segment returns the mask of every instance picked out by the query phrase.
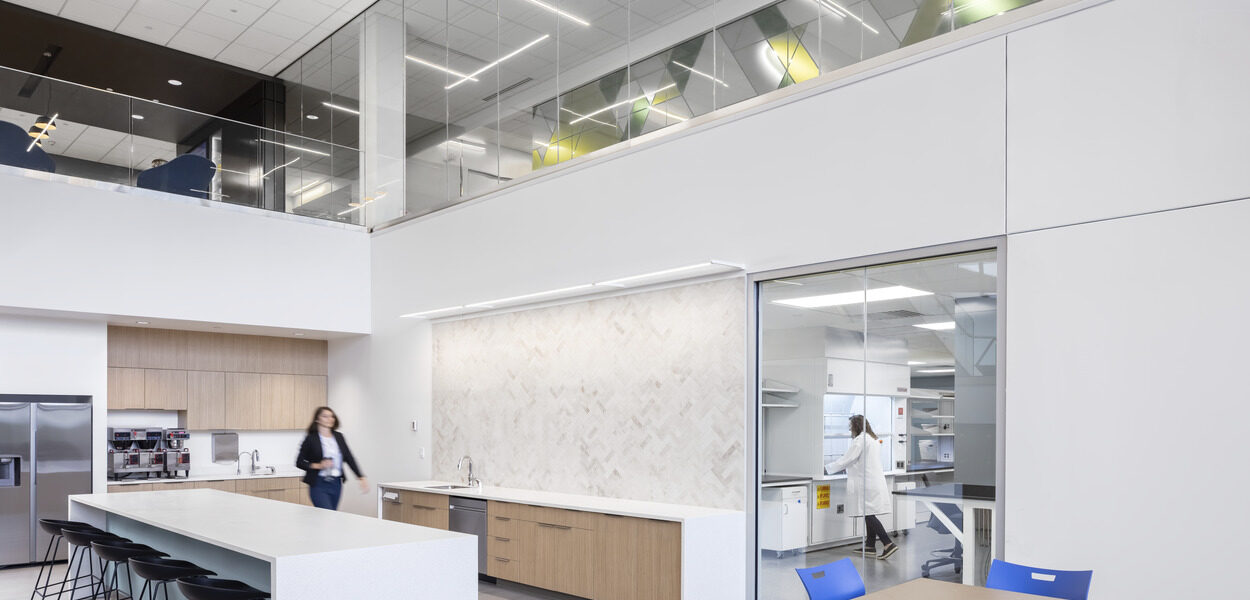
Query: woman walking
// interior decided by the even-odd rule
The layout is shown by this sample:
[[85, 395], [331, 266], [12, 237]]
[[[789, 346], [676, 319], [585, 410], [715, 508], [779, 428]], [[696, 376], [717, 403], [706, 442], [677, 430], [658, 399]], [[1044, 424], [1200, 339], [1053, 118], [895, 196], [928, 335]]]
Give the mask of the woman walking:
[[[825, 474], [833, 474], [845, 469], [847, 476], [847, 505], [849, 516], [864, 516], [866, 533], [862, 550], [865, 556], [875, 554], [878, 559], [887, 559], [899, 549], [891, 540], [877, 515], [891, 513], [892, 505], [880, 459], [880, 441], [863, 415], [852, 415], [849, 420], [849, 427], [852, 438], [849, 448], [843, 456], [825, 466]], [[879, 555], [875, 549], [878, 539], [884, 545]]]
[[368, 493], [368, 483], [354, 459], [342, 434], [338, 432], [339, 420], [332, 409], [323, 406], [316, 409], [306, 437], [301, 446], [295, 465], [306, 472], [303, 480], [309, 487], [309, 495], [314, 507], [337, 510], [342, 490], [342, 485], [346, 478], [343, 465], [349, 466], [358, 479], [362, 493]]

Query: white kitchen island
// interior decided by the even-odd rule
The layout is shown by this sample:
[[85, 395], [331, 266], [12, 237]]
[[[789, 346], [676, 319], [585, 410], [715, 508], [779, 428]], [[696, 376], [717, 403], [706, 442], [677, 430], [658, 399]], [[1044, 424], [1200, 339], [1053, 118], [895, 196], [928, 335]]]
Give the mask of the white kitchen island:
[[239, 580], [272, 593], [274, 598], [289, 600], [308, 598], [434, 598], [460, 600], [477, 599], [477, 543], [473, 536], [208, 489], [195, 489], [69, 496], [69, 519], [84, 521], [217, 572], [219, 577]]

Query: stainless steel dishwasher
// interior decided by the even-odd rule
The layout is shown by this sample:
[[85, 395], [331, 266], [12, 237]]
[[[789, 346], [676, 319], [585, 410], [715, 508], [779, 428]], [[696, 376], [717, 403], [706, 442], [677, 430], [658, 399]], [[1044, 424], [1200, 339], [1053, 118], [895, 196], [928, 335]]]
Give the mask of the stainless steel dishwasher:
[[452, 496], [449, 500], [449, 530], [477, 536], [478, 552], [478, 566], [479, 576], [485, 576], [487, 568], [487, 500], [468, 498]]

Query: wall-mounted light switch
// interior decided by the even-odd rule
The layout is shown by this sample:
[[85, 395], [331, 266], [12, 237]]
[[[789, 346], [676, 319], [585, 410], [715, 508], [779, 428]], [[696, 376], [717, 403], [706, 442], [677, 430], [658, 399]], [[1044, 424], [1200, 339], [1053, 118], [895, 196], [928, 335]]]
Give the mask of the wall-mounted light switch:
[[419, 450], [419, 458], [424, 459], [425, 457], [425, 451], [423, 446]]
[[418, 421], [416, 420], [412, 420], [411, 423], [411, 429], [414, 433], [418, 431]]

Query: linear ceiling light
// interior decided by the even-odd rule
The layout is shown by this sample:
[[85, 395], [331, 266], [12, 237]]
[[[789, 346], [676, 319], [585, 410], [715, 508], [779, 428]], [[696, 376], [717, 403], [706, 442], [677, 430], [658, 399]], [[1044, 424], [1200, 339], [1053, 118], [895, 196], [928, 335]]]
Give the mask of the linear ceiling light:
[[445, 89], [451, 89], [492, 68], [513, 57], [527, 49], [549, 38], [549, 33], [544, 35], [491, 63], [479, 69], [459, 80], [445, 87]]
[[31, 136], [34, 138], [26, 150], [26, 152], [30, 152], [36, 145], [39, 145], [40, 139], [49, 137], [46, 132], [51, 129], [55, 129], [55, 121], [59, 115], [59, 113], [55, 113], [49, 120], [39, 133], [42, 135]]
[[619, 126], [611, 123], [606, 122], [591, 118], [585, 115], [582, 115], [576, 112], [565, 107], [561, 107], [561, 111], [562, 110], [571, 114], [576, 117], [585, 118], [595, 123], [619, 129]]
[[590, 23], [574, 15], [558, 9], [557, 8], [539, 0], [525, 0], [528, 2], [584, 26], [589, 26]]
[[[742, 266], [716, 261], [709, 261], [691, 265], [601, 282], [584, 284], [517, 296], [405, 314], [400, 317], [407, 318], [425, 318], [439, 316], [447, 316], [453, 313], [462, 314], [503, 307], [521, 305], [544, 298], [553, 300], [562, 297], [576, 296], [581, 293], [612, 289], [617, 290], [622, 288], [647, 284], [681, 280], [703, 275], [742, 270]], [[707, 273], [698, 273], [701, 269]]]
[[954, 321], [949, 321], [945, 322], [940, 322], [920, 324], [914, 325], [915, 327], [937, 331], [947, 331], [955, 329], [956, 325]]
[[327, 179], [320, 179], [301, 187], [290, 193], [290, 195], [298, 195], [310, 189], [327, 181]]
[[729, 84], [711, 75], [698, 70], [674, 60], [672, 63], [689, 71], [697, 75], [699, 75], [723, 86], [729, 88]]
[[921, 369], [916, 370], [916, 373], [927, 374], [933, 374], [954, 373], [956, 369], [952, 368], [943, 368]]
[[330, 154], [323, 152], [302, 147], [259, 138], [258, 137], [257, 141], [281, 146], [295, 150], [322, 156], [330, 156]]
[[262, 179], [273, 173], [273, 172], [291, 165], [298, 161], [302, 157], [297, 157], [290, 162], [277, 166], [261, 175]]
[[676, 120], [682, 122], [689, 120], [689, 118], [674, 114], [660, 109], [653, 106], [648, 109], [652, 112], [655, 112], [665, 116]]
[[487, 149], [485, 145], [477, 143], [465, 141], [457, 138], [449, 140], [443, 143], [448, 145], [455, 144], [459, 145], [463, 149], [486, 153]]
[[672, 83], [656, 90], [651, 94], [644, 94], [634, 98], [616, 103], [602, 108], [587, 114], [570, 122], [570, 124], [574, 124], [598, 114], [619, 106], [630, 104], [639, 100], [645, 99], [649, 96], [653, 97], [660, 92], [676, 86], [676, 83]]
[[322, 104], [329, 108], [347, 112], [354, 115], [360, 115], [360, 111], [355, 109], [330, 103], [330, 102], [323, 101]]
[[776, 300], [772, 303], [805, 308], [818, 308], [859, 304], [870, 302], [901, 299], [933, 295], [932, 292], [910, 288], [903, 286], [892, 286], [862, 291], [858, 291]]
[[849, 17], [859, 22], [860, 25], [875, 34], [879, 34], [879, 31], [866, 23], [862, 18], [833, 0], [820, 0], [820, 3], [827, 8], [837, 16], [842, 17]]
[[405, 58], [410, 61], [426, 66], [463, 79], [467, 79], [471, 81], [479, 81], [472, 77], [445, 67], [410, 55], [405, 55]]

